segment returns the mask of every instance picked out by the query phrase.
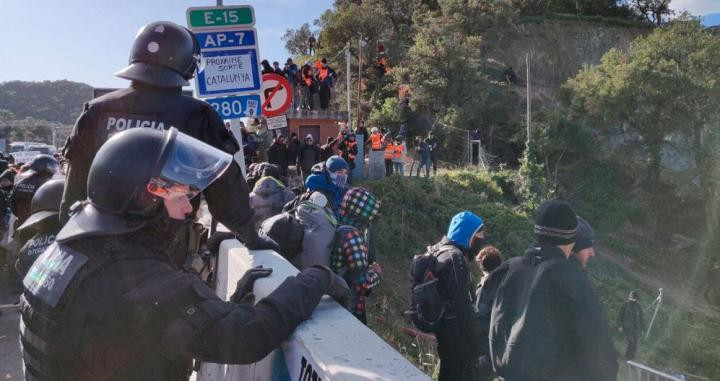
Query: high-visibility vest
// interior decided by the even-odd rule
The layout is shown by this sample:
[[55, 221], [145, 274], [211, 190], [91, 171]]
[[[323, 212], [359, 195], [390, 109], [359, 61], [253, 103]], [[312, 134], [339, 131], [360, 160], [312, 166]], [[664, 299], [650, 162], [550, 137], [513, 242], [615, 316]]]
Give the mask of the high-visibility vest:
[[380, 150], [382, 145], [382, 135], [378, 133], [373, 133], [375, 134], [371, 134], [372, 149], [375, 150]]
[[393, 158], [397, 159], [402, 157], [403, 149], [403, 147], [402, 142], [401, 144], [393, 146]]
[[357, 143], [356, 141], [349, 141], [345, 144], [347, 144], [347, 148], [348, 156], [351, 161], [354, 161], [356, 157], [356, 155], [352, 153], [353, 150]]
[[393, 158], [395, 148], [394, 144], [390, 142], [386, 144], [386, 145], [384, 153], [384, 157], [388, 160]]
[[322, 68], [319, 70], [318, 77], [319, 80], [322, 81], [328, 76], [328, 68], [326, 67], [327, 68]]

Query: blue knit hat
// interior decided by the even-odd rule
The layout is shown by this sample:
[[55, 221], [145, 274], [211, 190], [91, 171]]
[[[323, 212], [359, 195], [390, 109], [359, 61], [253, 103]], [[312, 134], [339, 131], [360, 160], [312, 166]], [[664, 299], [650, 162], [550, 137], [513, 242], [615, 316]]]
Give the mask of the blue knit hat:
[[325, 167], [327, 171], [331, 173], [339, 171], [344, 169], [349, 170], [348, 164], [341, 156], [335, 155], [327, 159], [325, 163]]

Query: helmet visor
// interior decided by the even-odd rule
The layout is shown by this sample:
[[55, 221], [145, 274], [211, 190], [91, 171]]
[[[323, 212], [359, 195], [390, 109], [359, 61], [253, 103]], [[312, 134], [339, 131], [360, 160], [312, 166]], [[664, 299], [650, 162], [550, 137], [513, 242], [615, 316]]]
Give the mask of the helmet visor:
[[175, 192], [182, 189], [191, 198], [201, 192], [224, 173], [234, 159], [231, 155], [182, 133], [178, 133], [159, 175], [151, 181], [157, 188]]

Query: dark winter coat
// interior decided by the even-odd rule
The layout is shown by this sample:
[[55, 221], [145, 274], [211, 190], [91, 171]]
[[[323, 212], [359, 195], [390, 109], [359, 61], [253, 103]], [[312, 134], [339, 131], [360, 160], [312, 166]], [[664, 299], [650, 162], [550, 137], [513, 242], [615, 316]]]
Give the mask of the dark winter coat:
[[253, 220], [255, 224], [256, 229], [260, 227], [261, 223], [266, 219], [278, 214], [282, 211], [283, 206], [294, 198], [294, 193], [285, 187], [286, 186], [273, 177], [263, 177], [255, 183], [254, 189], [250, 194], [250, 206], [255, 212], [253, 216]]
[[311, 169], [316, 163], [320, 162], [321, 152], [320, 147], [314, 145], [303, 144], [300, 149], [297, 160], [297, 165], [305, 172], [309, 173]]
[[282, 171], [283, 176], [287, 176], [287, 170], [289, 165], [289, 161], [288, 148], [284, 144], [280, 144], [276, 140], [267, 151], [268, 162], [280, 166]]
[[522, 258], [505, 261], [493, 274], [505, 272], [496, 293], [492, 311], [490, 340], [492, 359], [497, 371], [506, 381], [529, 380], [582, 380], [597, 381], [614, 380], [617, 372], [617, 355], [610, 336], [602, 301], [578, 261], [568, 260], [558, 247], [545, 245], [530, 248]]
[[645, 330], [645, 326], [643, 314], [643, 310], [639, 303], [635, 301], [628, 301], [622, 305], [619, 311], [617, 321], [618, 326], [623, 328], [624, 333], [627, 335], [632, 335], [636, 336], [640, 334]]
[[299, 152], [300, 146], [300, 142], [298, 138], [294, 137], [289, 140], [289, 141], [287, 145], [288, 155], [288, 161], [290, 165], [295, 165], [297, 161], [297, 159]]

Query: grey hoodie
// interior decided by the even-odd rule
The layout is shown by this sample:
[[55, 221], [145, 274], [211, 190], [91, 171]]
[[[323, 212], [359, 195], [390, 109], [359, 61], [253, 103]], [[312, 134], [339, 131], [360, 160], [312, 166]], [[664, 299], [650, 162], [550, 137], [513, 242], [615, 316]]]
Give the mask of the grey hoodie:
[[267, 176], [262, 178], [257, 181], [252, 192], [250, 194], [250, 207], [254, 209], [255, 213], [253, 217], [254, 224], [257, 230], [263, 221], [268, 218], [281, 213], [283, 206], [288, 202], [294, 198], [294, 193], [288, 189], [279, 181], [272, 177]]

